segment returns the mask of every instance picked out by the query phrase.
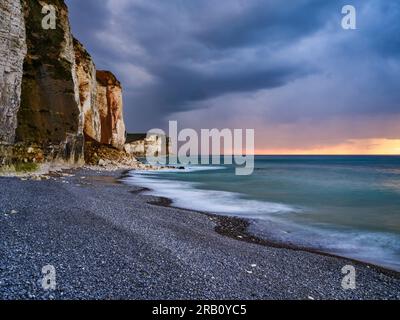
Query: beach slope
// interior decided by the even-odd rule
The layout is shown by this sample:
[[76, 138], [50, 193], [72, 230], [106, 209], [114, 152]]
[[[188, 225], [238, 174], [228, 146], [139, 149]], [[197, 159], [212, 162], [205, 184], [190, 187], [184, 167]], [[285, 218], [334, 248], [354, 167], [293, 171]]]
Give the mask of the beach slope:
[[[216, 232], [222, 228], [217, 217], [160, 205], [160, 199], [140, 194], [140, 189], [115, 182], [122, 172], [102, 173], [89, 170], [79, 170], [42, 181], [0, 178], [0, 299], [400, 299], [400, 278], [398, 274], [340, 258], [308, 252], [253, 243]], [[356, 290], [345, 290], [341, 287], [343, 276], [341, 269], [347, 264], [355, 265], [356, 273]], [[56, 290], [46, 292], [42, 287], [42, 268], [47, 265], [54, 266], [56, 273]]]

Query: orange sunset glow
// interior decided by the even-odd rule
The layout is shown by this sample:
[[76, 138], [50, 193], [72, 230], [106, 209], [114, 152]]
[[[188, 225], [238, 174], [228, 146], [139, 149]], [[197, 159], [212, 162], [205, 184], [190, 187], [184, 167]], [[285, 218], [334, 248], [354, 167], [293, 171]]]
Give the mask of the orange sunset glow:
[[343, 143], [331, 146], [323, 146], [306, 149], [269, 149], [262, 150], [258, 149], [255, 153], [259, 155], [331, 155], [400, 155], [400, 139], [351, 139]]

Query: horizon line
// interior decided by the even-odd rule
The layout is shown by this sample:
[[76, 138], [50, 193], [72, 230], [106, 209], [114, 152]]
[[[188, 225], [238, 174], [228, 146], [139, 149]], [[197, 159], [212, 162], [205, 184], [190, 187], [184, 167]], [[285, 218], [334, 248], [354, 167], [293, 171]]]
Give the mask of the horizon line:
[[[215, 155], [211, 154], [205, 155], [193, 155], [188, 157], [195, 157], [216, 156], [214, 157], [221, 156], [400, 156], [400, 154], [348, 154], [305, 154], [307, 153], [301, 154], [262, 154], [256, 153], [258, 154], [227, 154]], [[175, 154], [171, 154], [168, 156], [176, 156]]]

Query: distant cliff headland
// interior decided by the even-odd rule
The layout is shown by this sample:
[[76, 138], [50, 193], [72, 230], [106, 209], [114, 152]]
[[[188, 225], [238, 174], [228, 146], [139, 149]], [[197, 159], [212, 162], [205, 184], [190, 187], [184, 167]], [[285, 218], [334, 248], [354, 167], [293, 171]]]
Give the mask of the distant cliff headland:
[[110, 71], [97, 70], [94, 61], [83, 45], [73, 37], [68, 16], [68, 9], [63, 0], [47, 0], [46, 4], [54, 7], [56, 11], [56, 28], [47, 30], [42, 27], [42, 2], [37, 0], [2, 0], [0, 4], [0, 167], [12, 170], [27, 170], [34, 169], [44, 163], [58, 163], [68, 166], [79, 166], [85, 163], [94, 164], [104, 161], [101, 157], [111, 157], [113, 161], [119, 161], [126, 164], [134, 163], [133, 153], [127, 153], [133, 148], [125, 146], [126, 136], [123, 112], [122, 85]]

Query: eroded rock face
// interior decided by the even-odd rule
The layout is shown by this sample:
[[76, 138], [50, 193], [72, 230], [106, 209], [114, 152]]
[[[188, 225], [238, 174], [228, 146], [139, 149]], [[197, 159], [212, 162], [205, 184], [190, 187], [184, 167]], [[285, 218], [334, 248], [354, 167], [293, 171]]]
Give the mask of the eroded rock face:
[[100, 113], [101, 131], [101, 143], [111, 145], [117, 148], [122, 149], [125, 143], [125, 126], [123, 118], [122, 88], [120, 83], [112, 73], [108, 71], [97, 71], [96, 75], [97, 81], [97, 105]]
[[83, 111], [84, 125], [83, 130], [86, 137], [95, 141], [121, 149], [125, 142], [125, 128], [122, 111], [123, 107], [122, 98], [122, 91], [121, 84], [111, 72], [107, 71], [97, 71], [94, 63], [91, 57], [82, 44], [78, 40], [74, 40], [76, 66], [76, 70], [79, 86], [80, 105]]
[[90, 55], [78, 40], [74, 39], [74, 45], [76, 65], [76, 70], [79, 87], [79, 94], [81, 107], [83, 114], [83, 130], [85, 135], [96, 141], [101, 142], [101, 126], [99, 109], [98, 107], [96, 98], [97, 94], [97, 90], [96, 67]]
[[[96, 71], [94, 62], [82, 44], [72, 38], [68, 16], [68, 10], [63, 0], [0, 0], [0, 166], [21, 162], [26, 163], [31, 161], [35, 163], [61, 161], [65, 164], [84, 164], [84, 135], [94, 141], [122, 149], [125, 142], [125, 128], [122, 111], [122, 90], [119, 82], [112, 73], [104, 71]], [[46, 14], [42, 13], [43, 5], [53, 6], [56, 10], [56, 29], [43, 29], [42, 21]], [[28, 153], [34, 147], [39, 153]]]
[[78, 84], [75, 67], [75, 54], [68, 16], [68, 10], [63, 0], [46, 0], [46, 4], [55, 6], [57, 13], [57, 28], [46, 30], [42, 28], [42, 1], [32, 0], [23, 0], [23, 8], [26, 31], [27, 53], [24, 63], [24, 69], [22, 81], [21, 103], [18, 114], [18, 126], [16, 132], [16, 142], [33, 143], [49, 146], [52, 151], [53, 157], [72, 162], [83, 162], [83, 123], [82, 112], [80, 108]]
[[15, 136], [15, 132], [17, 125], [17, 114], [20, 104], [21, 85], [22, 81], [23, 65], [24, 58], [26, 54], [25, 31], [25, 27], [21, 1], [17, 0], [1, 0], [0, 3], [0, 143], [5, 143], [10, 144], [14, 143]]

